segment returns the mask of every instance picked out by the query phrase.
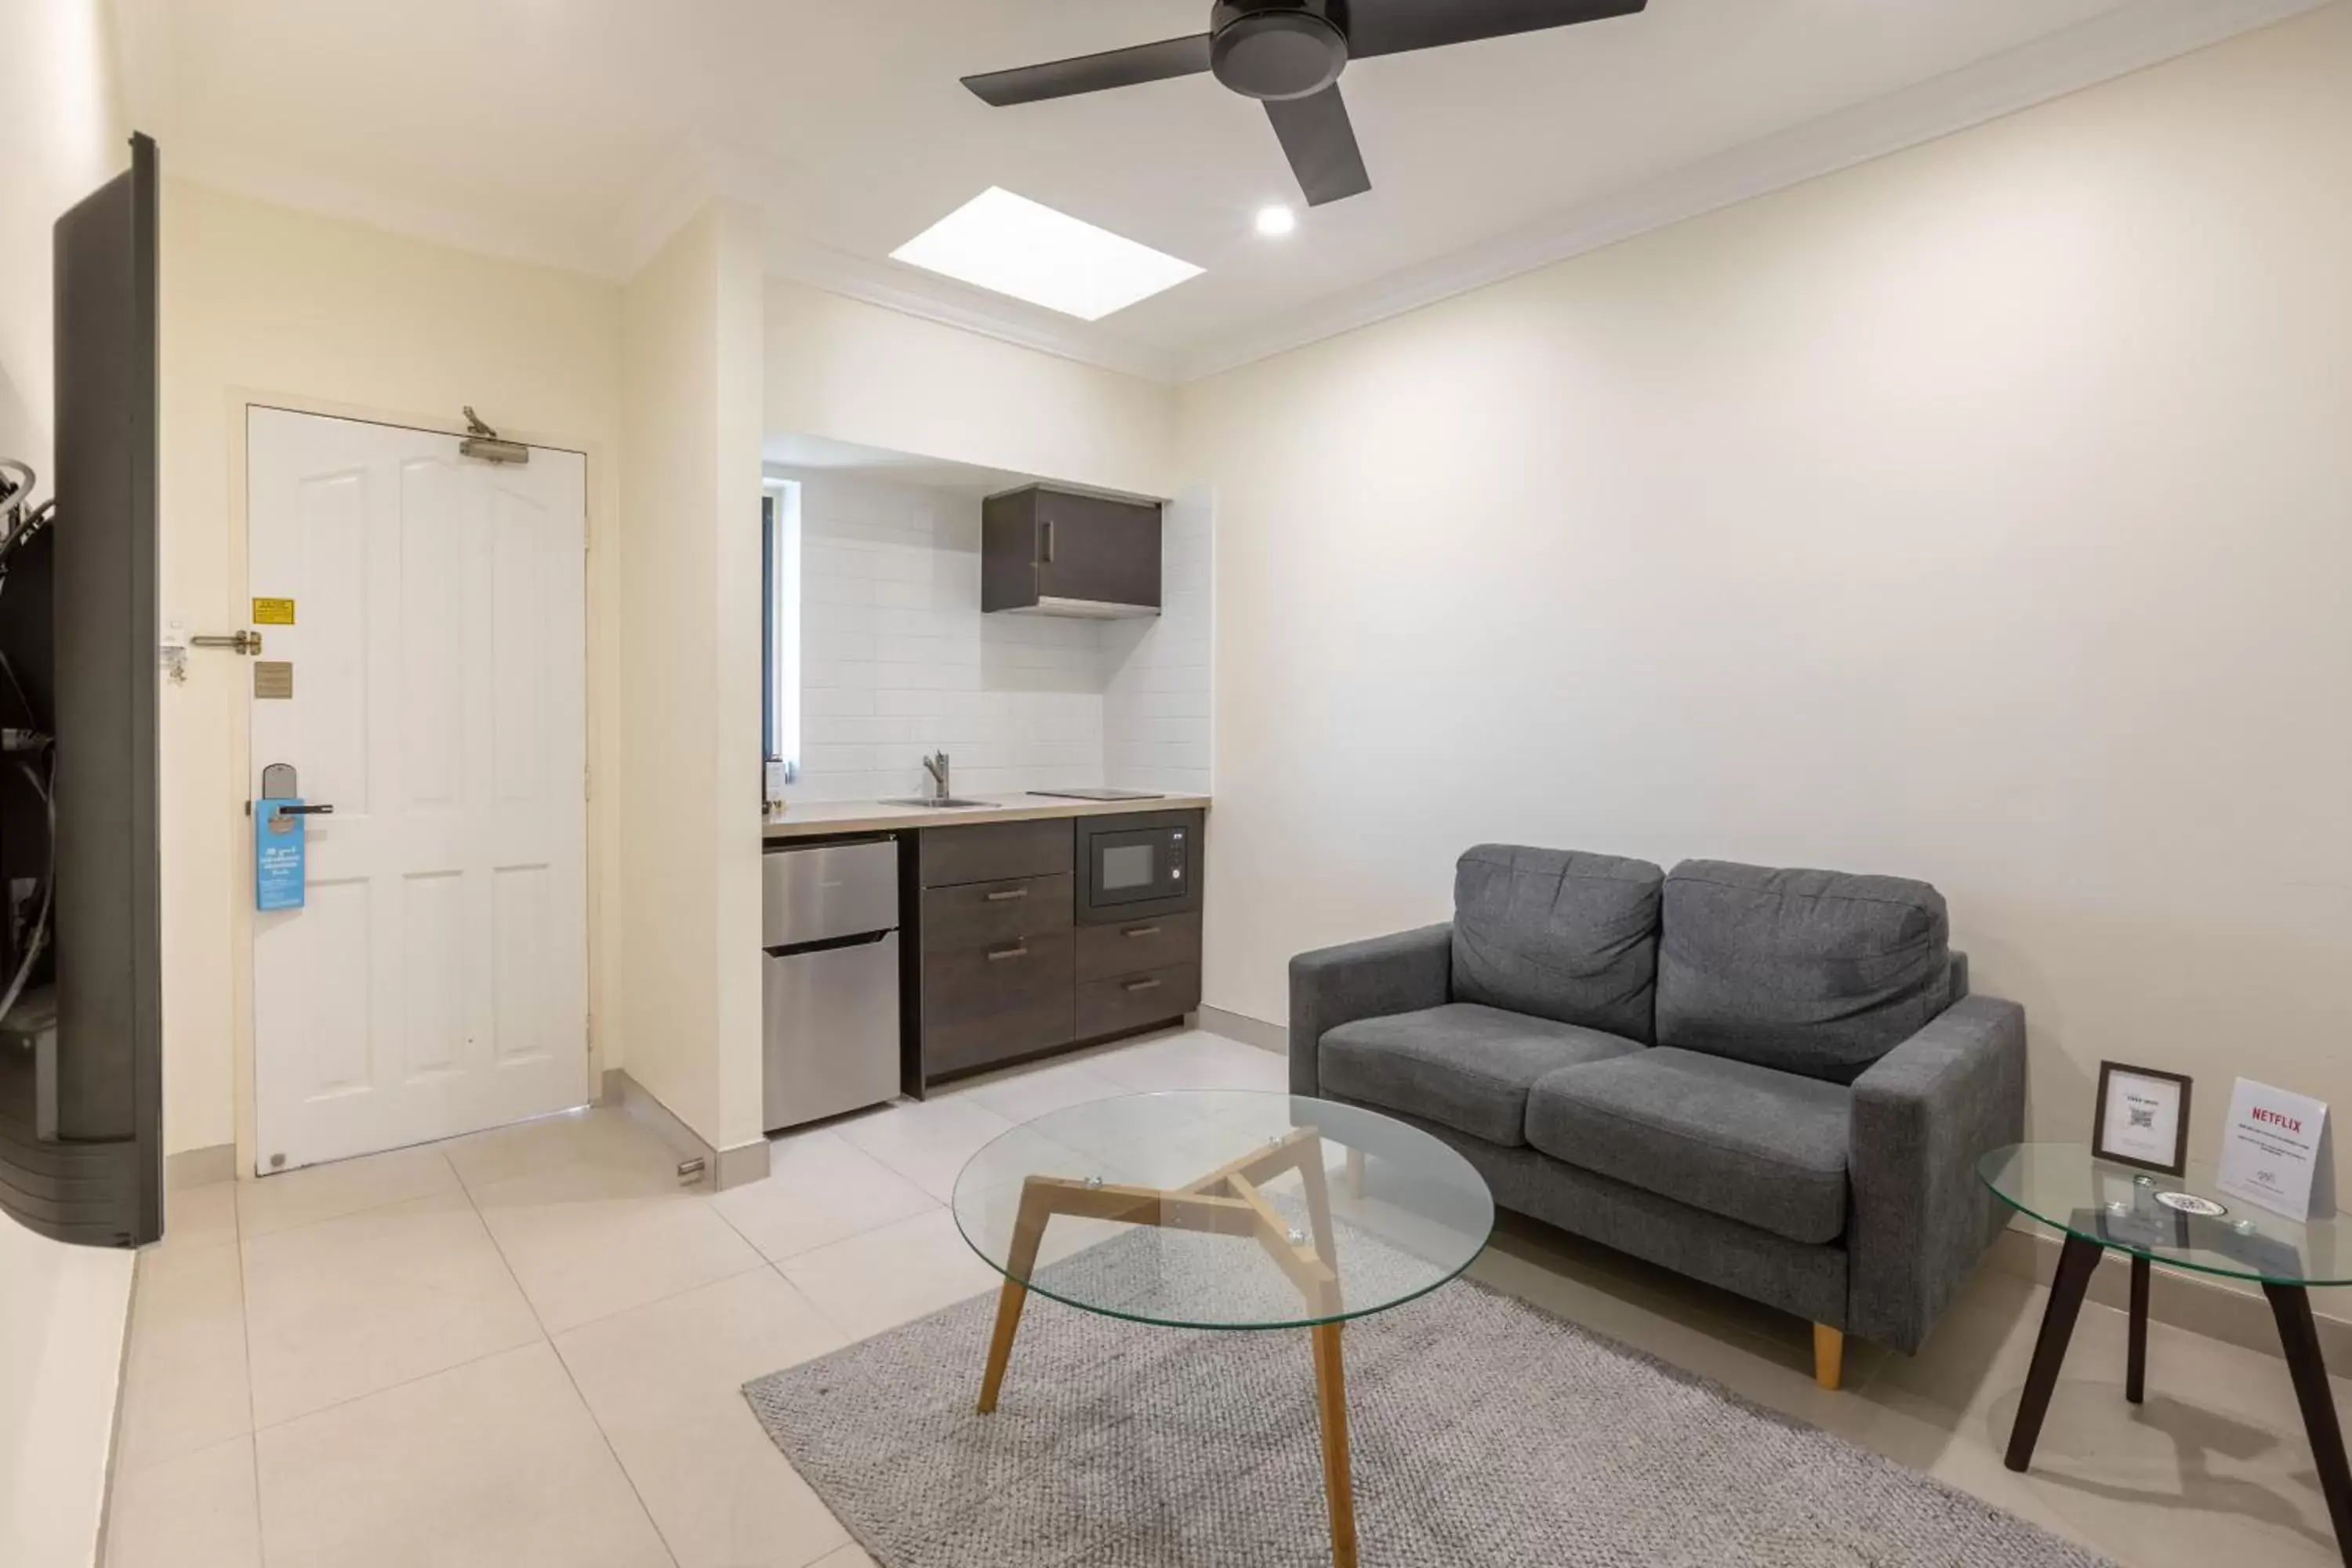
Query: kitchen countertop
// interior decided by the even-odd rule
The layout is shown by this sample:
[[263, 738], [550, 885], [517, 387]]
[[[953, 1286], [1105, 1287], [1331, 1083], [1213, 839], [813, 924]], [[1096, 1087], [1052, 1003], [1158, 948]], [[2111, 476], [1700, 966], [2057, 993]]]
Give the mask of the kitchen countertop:
[[878, 801], [810, 802], [790, 805], [763, 816], [763, 838], [770, 842], [804, 837], [1019, 821], [1209, 808], [1210, 795], [1171, 793], [1159, 799], [1107, 802], [1046, 798], [1023, 795], [971, 797], [987, 804], [968, 807], [936, 809], [893, 805]]

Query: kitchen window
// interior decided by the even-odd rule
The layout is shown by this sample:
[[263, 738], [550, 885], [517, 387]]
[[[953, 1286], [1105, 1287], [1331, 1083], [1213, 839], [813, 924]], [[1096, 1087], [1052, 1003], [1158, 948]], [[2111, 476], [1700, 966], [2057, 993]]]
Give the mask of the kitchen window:
[[783, 763], [786, 782], [797, 779], [799, 770], [801, 670], [800, 662], [801, 547], [800, 485], [792, 481], [770, 480], [763, 490], [761, 505], [762, 573], [762, 748], [767, 762]]

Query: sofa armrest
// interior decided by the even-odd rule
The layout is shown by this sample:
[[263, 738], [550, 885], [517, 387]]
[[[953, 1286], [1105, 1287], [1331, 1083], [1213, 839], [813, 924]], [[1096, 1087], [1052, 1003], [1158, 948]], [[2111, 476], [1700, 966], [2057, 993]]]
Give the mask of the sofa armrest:
[[1853, 1083], [1850, 1108], [1849, 1331], [1907, 1352], [1918, 1350], [1943, 1308], [1968, 1279], [2008, 1216], [1975, 1174], [1979, 1160], [1992, 1149], [2022, 1141], [2027, 1041], [2022, 1007], [1997, 997], [1972, 995], [1959, 1001], [1864, 1072]]
[[1291, 1093], [1312, 1097], [1319, 1094], [1318, 1046], [1324, 1033], [1350, 1021], [1438, 1006], [1450, 1000], [1452, 924], [1448, 922], [1296, 955], [1290, 962], [1288, 1038]]

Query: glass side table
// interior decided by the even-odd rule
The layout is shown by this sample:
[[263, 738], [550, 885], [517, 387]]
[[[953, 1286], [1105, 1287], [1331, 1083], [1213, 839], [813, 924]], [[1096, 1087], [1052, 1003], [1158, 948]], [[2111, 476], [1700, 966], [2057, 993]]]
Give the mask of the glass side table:
[[2212, 1166], [2192, 1162], [2180, 1178], [2100, 1161], [2081, 1143], [2040, 1143], [1996, 1149], [1979, 1162], [1979, 1176], [2002, 1202], [2065, 1235], [2005, 1459], [2013, 1472], [2028, 1469], [2088, 1283], [2104, 1250], [2127, 1254], [2131, 1267], [2126, 1397], [2135, 1404], [2144, 1399], [2149, 1282], [2153, 1265], [2248, 1280], [2260, 1284], [2273, 1313], [2340, 1552], [2352, 1565], [2352, 1477], [2307, 1293], [2307, 1288], [2352, 1285], [2352, 1217], [2327, 1217], [2299, 1223], [2221, 1193]]

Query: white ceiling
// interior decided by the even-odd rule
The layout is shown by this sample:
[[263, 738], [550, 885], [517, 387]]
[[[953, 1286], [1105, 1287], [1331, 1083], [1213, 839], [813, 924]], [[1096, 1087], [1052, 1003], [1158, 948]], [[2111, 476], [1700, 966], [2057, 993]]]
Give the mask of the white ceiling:
[[[167, 171], [400, 230], [615, 277], [627, 275], [702, 198], [724, 192], [766, 212], [775, 271], [1167, 380], [1202, 373], [2015, 108], [2316, 5], [2320, 0], [1653, 0], [1646, 14], [1546, 34], [1357, 63], [1342, 80], [1376, 186], [1370, 195], [1311, 212], [1286, 241], [1255, 236], [1254, 211], [1297, 194], [1261, 109], [1201, 77], [1018, 109], [990, 110], [959, 86], [958, 76], [1202, 30], [1208, 0], [115, 0], [126, 97], [135, 120], [163, 141]], [[988, 185], [996, 184], [1205, 267], [1206, 275], [1090, 327], [896, 265], [887, 253]]]

